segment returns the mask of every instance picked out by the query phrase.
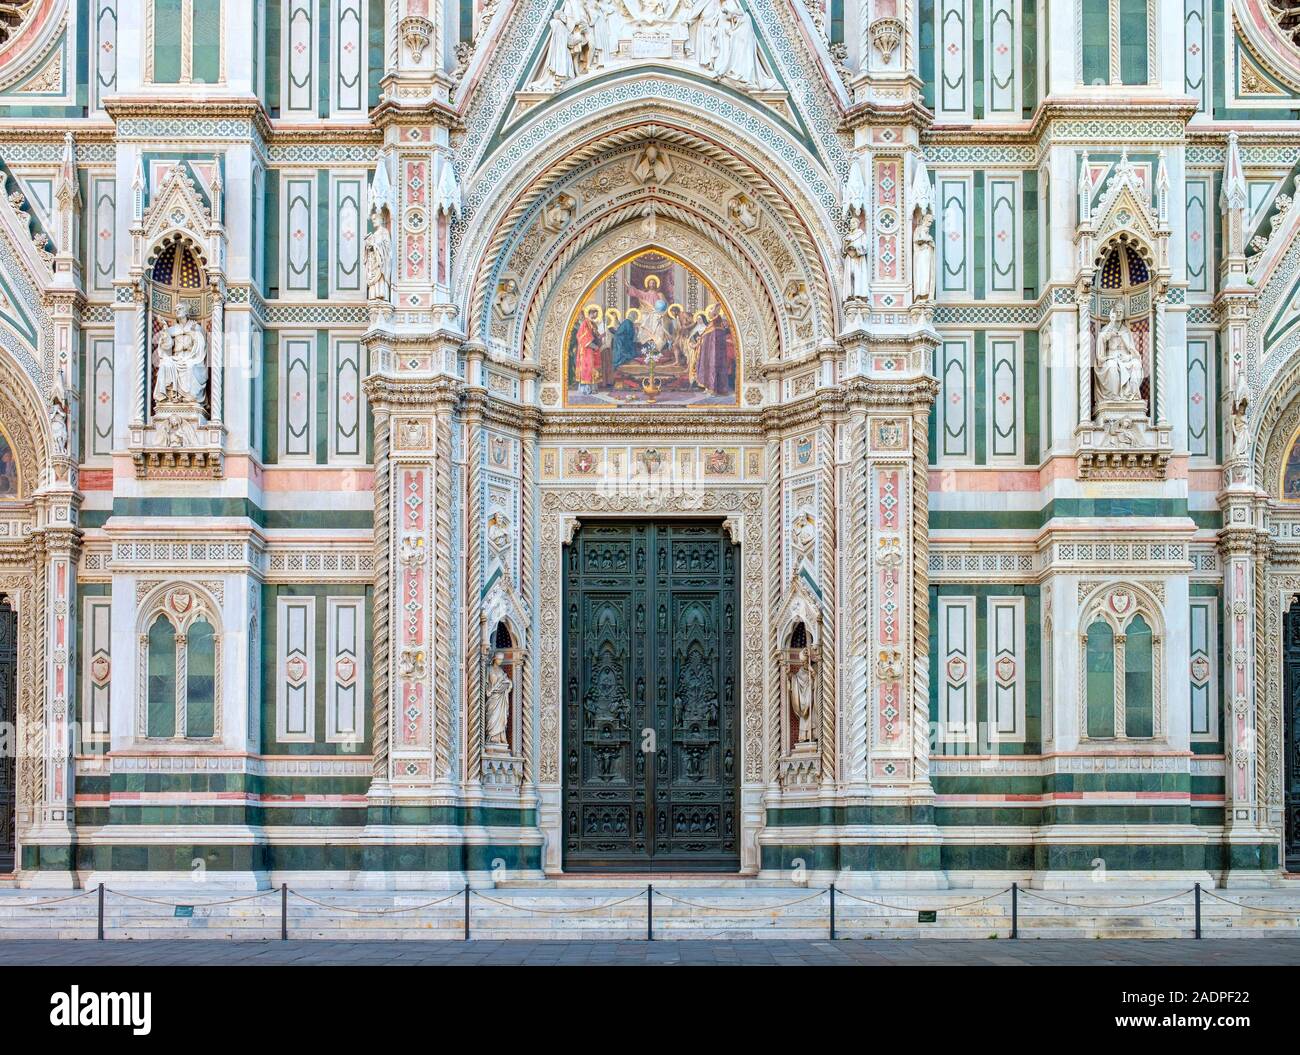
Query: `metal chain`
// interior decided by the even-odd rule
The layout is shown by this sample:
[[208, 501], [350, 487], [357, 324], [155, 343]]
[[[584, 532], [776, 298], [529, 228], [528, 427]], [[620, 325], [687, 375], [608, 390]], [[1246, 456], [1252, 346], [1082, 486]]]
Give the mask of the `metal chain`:
[[1248, 910], [1288, 916], [1293, 918], [1300, 915], [1296, 911], [1273, 909], [1261, 906], [1254, 906], [1230, 900], [1207, 890], [1201, 892], [1226, 904]]
[[93, 892], [93, 889], [87, 889], [68, 896], [51, 899], [27, 902], [11, 902], [6, 898], [0, 900], [0, 907], [16, 907], [20, 908], [33, 907], [39, 907], [56, 904], [77, 899]]
[[[861, 897], [837, 888], [836, 894], [864, 903], [910, 913], [921, 910], [916, 906], [899, 906]], [[1000, 891], [978, 899], [933, 909], [933, 911], [940, 912], [950, 911], [989, 901], [1008, 893], [1012, 888], [1008, 887]]]
[[1146, 902], [1125, 905], [1103, 906], [1063, 901], [1045, 896], [1035, 891], [1021, 888], [1020, 892], [1048, 902], [1070, 908], [1090, 908], [1104, 910], [1110, 908], [1118, 909], [1141, 908], [1161, 904], [1194, 893], [1194, 887], [1172, 894], [1167, 897]]
[[309, 903], [332, 910], [347, 912], [360, 915], [385, 915], [402, 913], [414, 911], [442, 904], [462, 896], [464, 891], [458, 890], [445, 897], [418, 905], [397, 907], [386, 909], [376, 909], [354, 908], [347, 906], [329, 904], [310, 897], [298, 891], [290, 889], [289, 893]]
[[670, 901], [693, 908], [722, 912], [732, 915], [762, 915], [778, 909], [783, 909], [807, 902], [820, 897], [829, 892], [829, 888], [825, 888], [805, 897], [790, 901], [774, 906], [749, 909], [733, 909], [720, 906], [714, 906], [704, 905], [675, 897], [663, 891], [657, 891], [656, 895]]
[[580, 909], [553, 909], [531, 908], [493, 898], [476, 890], [471, 889], [472, 894], [486, 901], [506, 908], [521, 909], [526, 912], [550, 915], [569, 915], [580, 914], [612, 908], [638, 899], [644, 895], [645, 891], [639, 891], [635, 894], [628, 897], [605, 904], [592, 906]]
[[131, 894], [127, 892], [105, 888], [105, 892], [137, 901], [173, 908], [184, 906], [189, 906], [207, 908], [253, 900], [278, 892], [277, 890], [271, 889], [240, 897], [219, 900], [208, 902], [173, 902]]

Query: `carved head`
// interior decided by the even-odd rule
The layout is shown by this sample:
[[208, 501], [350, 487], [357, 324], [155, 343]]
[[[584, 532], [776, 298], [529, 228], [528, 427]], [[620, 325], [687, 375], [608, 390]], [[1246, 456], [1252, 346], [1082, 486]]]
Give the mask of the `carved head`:
[[183, 323], [189, 320], [190, 314], [190, 310], [188, 306], [185, 302], [181, 302], [176, 309], [176, 315], [177, 321]]

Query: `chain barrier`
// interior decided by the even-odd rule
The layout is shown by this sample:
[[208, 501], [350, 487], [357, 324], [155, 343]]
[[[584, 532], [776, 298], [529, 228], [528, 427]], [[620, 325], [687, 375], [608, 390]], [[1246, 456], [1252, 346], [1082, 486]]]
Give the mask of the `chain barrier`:
[[[837, 888], [837, 894], [864, 903], [909, 913], [920, 911], [917, 906], [898, 906], [862, 897]], [[1011, 888], [1009, 887], [987, 896], [958, 904], [933, 909], [933, 911], [942, 912], [950, 911], [989, 901], [1002, 896], [1010, 892]]]
[[1044, 901], [1070, 908], [1107, 910], [1112, 909], [1116, 910], [1142, 908], [1157, 905], [1196, 893], [1196, 888], [1192, 887], [1175, 893], [1163, 898], [1140, 903], [1104, 906], [1098, 905], [1090, 905], [1080, 902], [1063, 901], [1049, 897], [1030, 889], [1020, 888], [1020, 893], [1028, 895]]
[[[831, 892], [829, 887], [817, 891], [807, 896], [783, 903], [778, 905], [751, 909], [739, 909], [721, 906], [704, 905], [673, 896], [662, 890], [656, 891], [656, 896], [661, 897], [666, 900], [692, 908], [708, 911], [722, 912], [731, 915], [764, 915], [776, 910], [792, 907], [821, 897]], [[844, 892], [836, 890], [839, 895]]]
[[[1122, 912], [1153, 907], [1194, 895], [1195, 937], [1201, 938], [1201, 895], [1205, 895], [1221, 903], [1245, 911], [1264, 913], [1300, 920], [1300, 912], [1244, 903], [1202, 888], [1199, 884], [1160, 898], [1125, 904], [1100, 904], [1051, 897], [1036, 890], [1024, 889], [1015, 884], [984, 896], [953, 904], [927, 908], [916, 904], [906, 906], [875, 899], [831, 886], [776, 904], [751, 908], [711, 905], [648, 887], [628, 896], [578, 908], [545, 908], [494, 897], [468, 886], [421, 904], [383, 908], [365, 908], [324, 902], [283, 884], [279, 887], [205, 902], [175, 901], [110, 889], [102, 885], [59, 897], [17, 902], [0, 896], [0, 908], [39, 909], [77, 900], [92, 894], [98, 894], [98, 936], [104, 937], [105, 895], [110, 894], [133, 901], [175, 909], [212, 908], [258, 900], [279, 893], [281, 938], [288, 938], [288, 898], [290, 894], [307, 903], [334, 912], [363, 916], [389, 916], [415, 912], [464, 899], [465, 941], [470, 938], [471, 897], [507, 909], [532, 915], [567, 917], [604, 912], [644, 898], [646, 903], [646, 938], [652, 941], [654, 896], [689, 909], [738, 916], [768, 916], [829, 895], [829, 921], [831, 938], [835, 937], [835, 897], [902, 913], [951, 913], [1010, 895], [1011, 938], [1017, 938], [1017, 894], [1023, 894], [1063, 908], [1101, 913]], [[1042, 914], [1035, 914], [1035, 918], [1048, 918]]]
[[609, 909], [633, 901], [638, 900], [645, 896], [645, 891], [639, 891], [631, 896], [603, 904], [576, 909], [548, 909], [523, 906], [510, 902], [503, 901], [489, 896], [471, 888], [471, 894], [487, 902], [503, 907], [515, 909], [521, 909], [526, 912], [560, 916], [569, 915], [577, 915]]
[[1234, 901], [1216, 894], [1209, 890], [1202, 890], [1203, 894], [1229, 905], [1246, 910], [1289, 916], [1293, 918], [1300, 917], [1300, 913], [1295, 911], [1272, 909], [1262, 906], [1254, 906]]
[[269, 889], [244, 896], [224, 899], [208, 902], [188, 901], [174, 902], [132, 894], [128, 892], [105, 887], [105, 893], [126, 898], [131, 900], [148, 903], [170, 908], [184, 907], [205, 908], [215, 907], [263, 898], [268, 895], [278, 893], [276, 889]]
[[332, 905], [315, 899], [295, 890], [288, 890], [289, 893], [302, 900], [327, 909], [362, 915], [388, 915], [405, 913], [444, 904], [462, 896], [462, 892], [457, 890], [442, 898], [416, 905], [395, 907], [386, 909], [372, 909], [356, 908], [340, 905]]

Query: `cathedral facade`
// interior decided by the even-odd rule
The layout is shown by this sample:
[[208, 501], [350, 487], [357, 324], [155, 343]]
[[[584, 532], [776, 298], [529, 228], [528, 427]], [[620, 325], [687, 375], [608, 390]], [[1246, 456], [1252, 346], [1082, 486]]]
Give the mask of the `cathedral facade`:
[[0, 7], [0, 869], [28, 886], [168, 884], [200, 874], [228, 886], [431, 887], [580, 873], [714, 873], [929, 888], [1018, 882], [1064, 886], [1094, 877], [1266, 885], [1300, 863], [1300, 210], [1300, 5], [1271, 0], [15, 0]]

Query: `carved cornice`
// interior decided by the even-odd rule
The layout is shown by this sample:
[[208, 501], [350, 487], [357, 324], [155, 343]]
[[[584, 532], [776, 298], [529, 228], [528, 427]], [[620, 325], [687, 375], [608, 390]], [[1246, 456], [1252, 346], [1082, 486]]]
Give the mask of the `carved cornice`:
[[[1177, 120], [1185, 124], [1195, 115], [1198, 103], [1191, 97], [1176, 96], [1157, 101], [1135, 101], [1128, 97], [1102, 102], [1095, 99], [1075, 99], [1056, 97], [1038, 106], [1028, 123], [1017, 123], [986, 128], [982, 124], [979, 133], [981, 141], [990, 144], [1036, 145], [1048, 132], [1053, 121], [1060, 119], [1114, 119], [1118, 117], [1135, 124], [1157, 119]], [[947, 143], [957, 145], [970, 145], [972, 133], [970, 122], [930, 127], [922, 133], [922, 141], [927, 144]]]
[[926, 375], [892, 379], [865, 377], [850, 378], [842, 382], [845, 406], [850, 409], [860, 407], [871, 410], [922, 409], [928, 410], [939, 390], [938, 381]]
[[823, 388], [794, 402], [766, 407], [762, 414], [763, 425], [767, 431], [779, 431], [793, 428], [810, 427], [820, 424], [825, 418], [842, 415], [846, 406], [843, 389], [838, 388]]
[[[10, 142], [20, 142], [32, 144], [42, 143], [62, 148], [67, 125], [55, 123], [32, 124], [29, 118], [21, 121], [0, 121], [0, 139]], [[115, 142], [115, 129], [112, 122], [82, 122], [75, 124], [76, 145], [80, 147], [90, 144], [102, 144]]]
[[452, 131], [462, 131], [465, 126], [460, 114], [446, 102], [434, 97], [423, 99], [415, 104], [408, 104], [385, 96], [370, 113], [371, 122], [381, 130], [390, 126], [403, 127], [411, 125], [428, 125], [432, 123], [441, 125]]
[[368, 401], [372, 407], [386, 409], [389, 413], [411, 408], [436, 409], [458, 404], [463, 396], [464, 383], [458, 379], [444, 376], [375, 374], [365, 378], [364, 386]]
[[525, 432], [540, 432], [543, 422], [543, 414], [538, 407], [515, 404], [507, 401], [489, 397], [483, 408], [483, 420], [485, 424], [500, 426]]
[[127, 97], [117, 96], [105, 99], [104, 107], [115, 123], [126, 119], [141, 118], [164, 118], [172, 120], [187, 118], [234, 118], [251, 121], [264, 142], [272, 135], [270, 119], [260, 100], [251, 97], [201, 98], [194, 95], [176, 96]]
[[[916, 126], [923, 134], [935, 123], [935, 113], [914, 98], [898, 104], [885, 103], [879, 100], [868, 99], [849, 108], [840, 120], [840, 130], [850, 132], [862, 126], [901, 124]], [[919, 93], [920, 81], [912, 77], [903, 82], [891, 77], [889, 85], [910, 84]]]
[[578, 437], [597, 437], [617, 441], [621, 436], [630, 440], [636, 437], [667, 435], [675, 437], [710, 437], [722, 435], [761, 436], [767, 419], [762, 411], [732, 410], [724, 414], [695, 411], [631, 411], [623, 409], [585, 411], [581, 413], [552, 412], [541, 416], [540, 429], [543, 438], [571, 436]]

